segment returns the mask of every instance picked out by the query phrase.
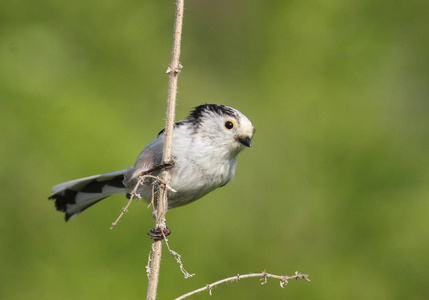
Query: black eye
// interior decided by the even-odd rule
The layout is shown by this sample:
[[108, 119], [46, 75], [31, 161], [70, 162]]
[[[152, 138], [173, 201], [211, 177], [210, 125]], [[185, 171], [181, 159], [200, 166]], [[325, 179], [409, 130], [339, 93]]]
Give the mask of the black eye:
[[234, 126], [234, 122], [230, 120], [226, 121], [224, 125], [226, 129], [231, 130]]

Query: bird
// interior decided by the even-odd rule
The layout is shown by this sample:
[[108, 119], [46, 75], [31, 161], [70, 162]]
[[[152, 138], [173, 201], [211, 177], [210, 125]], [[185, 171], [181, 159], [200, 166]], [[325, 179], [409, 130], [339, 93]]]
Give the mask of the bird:
[[[236, 109], [224, 105], [214, 104], [203, 104], [194, 108], [186, 118], [174, 124], [172, 142], [172, 163], [168, 166], [170, 175], [169, 186], [167, 194], [168, 202], [168, 209], [184, 206], [201, 198], [212, 191], [225, 185], [232, 180], [235, 174], [238, 154], [245, 148], [250, 148], [255, 129], [252, 123], [246, 116]], [[158, 133], [157, 137], [140, 152], [133, 166], [122, 170], [92, 176], [61, 183], [53, 187], [49, 199], [54, 200], [56, 209], [64, 213], [66, 221], [76, 216], [88, 208], [111, 195], [124, 193], [129, 196], [136, 185], [141, 174], [151, 175], [151, 177], [138, 187], [137, 194], [149, 204], [152, 199], [152, 193], [158, 194], [158, 189], [154, 178], [159, 177], [162, 171], [167, 166], [163, 162], [163, 151], [165, 128]]]

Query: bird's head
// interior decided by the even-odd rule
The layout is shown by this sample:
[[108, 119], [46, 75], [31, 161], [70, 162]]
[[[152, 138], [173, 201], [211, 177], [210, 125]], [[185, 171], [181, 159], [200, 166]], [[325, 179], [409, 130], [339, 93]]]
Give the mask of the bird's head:
[[253, 124], [246, 116], [236, 109], [222, 105], [212, 104], [204, 104], [195, 108], [188, 117], [186, 120], [194, 125], [196, 131], [201, 139], [215, 147], [226, 149], [235, 155], [246, 147], [251, 147], [251, 143], [255, 130]]

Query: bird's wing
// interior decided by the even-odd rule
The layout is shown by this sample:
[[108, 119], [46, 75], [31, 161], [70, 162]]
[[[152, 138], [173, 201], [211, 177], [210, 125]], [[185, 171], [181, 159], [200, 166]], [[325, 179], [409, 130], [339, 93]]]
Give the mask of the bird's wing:
[[[134, 167], [128, 169], [124, 177], [125, 179], [125, 184], [129, 187], [135, 185], [135, 179], [143, 172], [149, 171], [153, 169], [157, 166], [161, 165], [162, 161], [163, 151], [163, 144], [164, 136], [162, 133], [158, 138], [153, 141], [143, 149], [137, 158]], [[160, 170], [156, 170], [151, 173], [151, 175], [157, 175]]]

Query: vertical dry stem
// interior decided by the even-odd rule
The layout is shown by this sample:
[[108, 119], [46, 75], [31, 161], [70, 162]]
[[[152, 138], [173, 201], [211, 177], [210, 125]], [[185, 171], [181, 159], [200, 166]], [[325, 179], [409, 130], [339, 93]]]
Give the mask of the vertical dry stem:
[[[169, 87], [168, 94], [167, 115], [165, 129], [165, 135], [163, 153], [163, 161], [167, 162], [171, 161], [171, 154], [172, 136], [175, 117], [175, 109], [177, 90], [178, 75], [182, 67], [179, 62], [182, 30], [184, 5], [184, 0], [177, 0], [176, 7], [175, 21], [171, 62], [167, 70], [169, 77]], [[162, 251], [162, 240], [158, 240], [153, 242], [151, 263], [149, 273], [149, 280], [148, 285], [147, 300], [155, 300], [157, 293], [157, 289], [159, 278], [159, 274]], [[167, 199], [167, 186], [161, 183], [160, 188], [156, 213], [156, 228], [163, 230], [166, 226], [165, 221], [165, 216], [168, 208]], [[161, 175], [161, 179], [167, 184], [169, 181], [169, 174], [168, 170], [164, 169]]]

